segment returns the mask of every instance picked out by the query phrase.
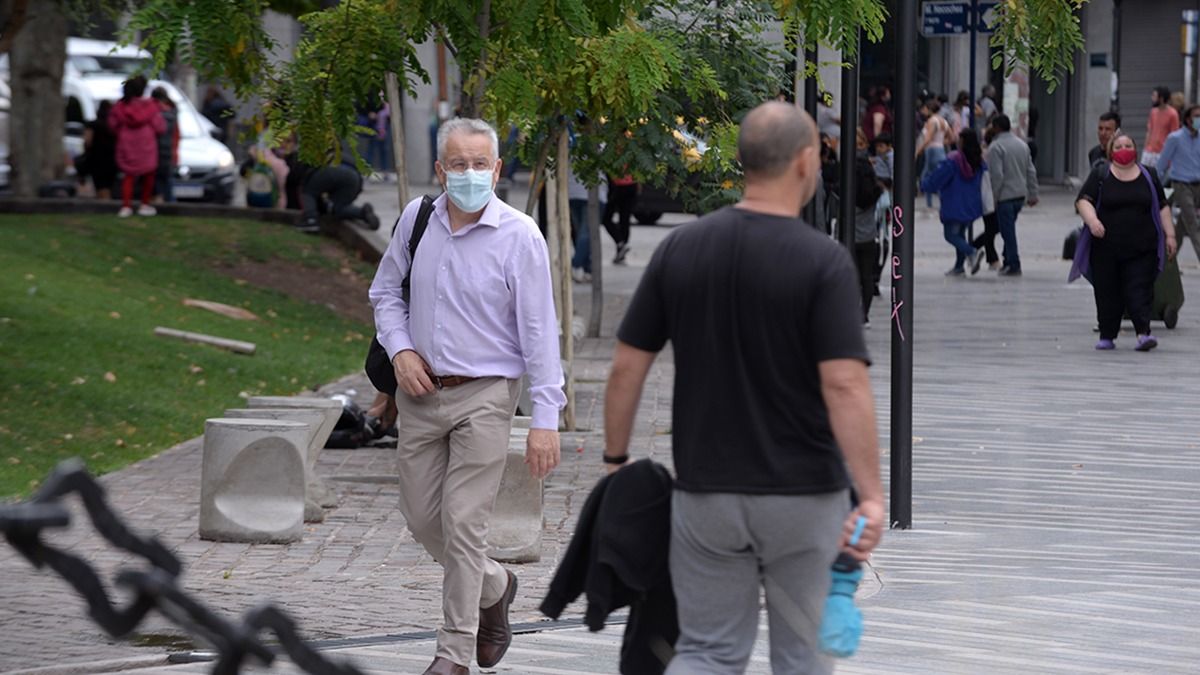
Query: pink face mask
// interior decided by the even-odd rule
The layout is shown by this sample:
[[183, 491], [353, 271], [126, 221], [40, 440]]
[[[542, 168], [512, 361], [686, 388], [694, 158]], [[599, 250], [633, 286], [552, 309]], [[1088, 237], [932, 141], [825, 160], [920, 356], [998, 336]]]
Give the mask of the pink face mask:
[[1135, 149], [1130, 148], [1122, 148], [1124, 149], [1114, 150], [1112, 154], [1112, 160], [1119, 165], [1128, 165], [1134, 162], [1136, 157]]

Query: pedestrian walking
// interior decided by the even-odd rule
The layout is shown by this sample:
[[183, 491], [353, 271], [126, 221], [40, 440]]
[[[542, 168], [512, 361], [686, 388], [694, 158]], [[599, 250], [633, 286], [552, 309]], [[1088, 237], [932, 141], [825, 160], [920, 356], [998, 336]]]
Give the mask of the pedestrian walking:
[[1196, 255], [1200, 260], [1200, 226], [1197, 221], [1196, 209], [1200, 202], [1200, 132], [1200, 105], [1193, 105], [1185, 110], [1184, 126], [1168, 136], [1156, 167], [1158, 176], [1169, 183], [1173, 189], [1172, 204], [1180, 209], [1180, 225], [1183, 235], [1190, 240]]
[[1111, 161], [1106, 171], [1093, 171], [1079, 192], [1076, 206], [1087, 228], [1081, 235], [1083, 251], [1075, 258], [1071, 279], [1083, 273], [1093, 284], [1100, 338], [1094, 347], [1098, 350], [1114, 350], [1123, 315], [1128, 312], [1137, 334], [1136, 351], [1148, 351], [1159, 345], [1150, 328], [1154, 284], [1167, 259], [1176, 255], [1176, 240], [1170, 211], [1156, 168], [1138, 165], [1135, 142], [1128, 135], [1120, 134], [1113, 139], [1109, 153]]
[[952, 130], [952, 138], [957, 139], [959, 133], [966, 128], [971, 128], [971, 118], [972, 114], [970, 104], [970, 93], [966, 91], [961, 91], [957, 94], [953, 108], [955, 119], [951, 126]]
[[976, 116], [980, 118], [982, 125], [986, 127], [1001, 111], [997, 101], [997, 94], [995, 86], [991, 84], [987, 84], [982, 88], [980, 99], [976, 102], [977, 108], [975, 112]]
[[[576, 176], [572, 168], [568, 174], [568, 192], [569, 210], [573, 233], [574, 251], [572, 259], [572, 279], [578, 283], [590, 283], [592, 271], [590, 237], [587, 213], [588, 199], [588, 189]], [[599, 213], [604, 214], [608, 198], [608, 182], [601, 181], [598, 186]]]
[[118, 171], [116, 160], [116, 138], [108, 122], [113, 106], [112, 102], [106, 99], [101, 101], [98, 106], [96, 119], [86, 124], [84, 135], [84, 159], [82, 172], [91, 178], [97, 199], [112, 199], [112, 190]]
[[858, 157], [855, 162], [856, 186], [854, 232], [855, 230], [854, 260], [858, 275], [863, 326], [870, 327], [869, 311], [876, 289], [881, 230], [879, 217], [878, 206], [884, 191], [880, 181], [876, 179], [876, 171], [870, 162]]
[[1107, 151], [1112, 139], [1121, 128], [1121, 118], [1118, 113], [1110, 111], [1100, 114], [1097, 129], [1098, 144], [1089, 150], [1088, 155], [1089, 164], [1095, 169], [1108, 162]]
[[[831, 673], [832, 662], [817, 650], [817, 630], [830, 581], [828, 568], [841, 549], [863, 560], [880, 541], [883, 523], [878, 444], [855, 272], [849, 253], [818, 230], [804, 225], [797, 215], [815, 193], [820, 170], [815, 121], [794, 105], [771, 101], [748, 112], [739, 130], [738, 155], [746, 177], [743, 200], [671, 232], [654, 253], [620, 327], [605, 399], [605, 461], [610, 470], [625, 471], [634, 417], [649, 368], [669, 340], [675, 356], [672, 450], [677, 477], [672, 498], [669, 567], [677, 602], [680, 633], [667, 674], [743, 673], [751, 655], [759, 623], [760, 595], [765, 588], [772, 669], [778, 673]], [[847, 542], [860, 514], [867, 522], [862, 539], [853, 546]], [[860, 501], [848, 517], [850, 477]], [[699, 270], [714, 283], [696, 283]]]
[[988, 167], [983, 161], [983, 155], [977, 133], [972, 129], [963, 129], [958, 136], [958, 150], [951, 153], [927, 176], [921, 180], [921, 189], [927, 193], [935, 192], [939, 194], [939, 214], [944, 230], [944, 238], [955, 250], [955, 261], [953, 267], [946, 272], [946, 276], [964, 276], [966, 262], [972, 262], [972, 274], [977, 273], [982, 260], [966, 237], [966, 233], [971, 224], [983, 215], [981, 184]]
[[863, 116], [861, 125], [867, 138], [868, 142], [872, 142], [876, 136], [883, 134], [892, 135], [894, 119], [890, 104], [891, 100], [891, 89], [885, 85], [881, 85], [874, 90], [874, 95]]
[[[923, 179], [932, 174], [945, 158], [947, 153], [945, 145], [946, 139], [950, 131], [950, 126], [940, 114], [940, 104], [936, 98], [930, 98], [923, 106], [927, 118], [923, 128], [921, 140], [916, 152], [917, 157], [924, 155], [924, 170], [921, 177]], [[932, 208], [933, 194], [927, 192], [925, 195], [928, 208]]]
[[504, 469], [521, 376], [528, 373], [533, 407], [525, 460], [534, 479], [543, 479], [560, 461], [558, 418], [565, 401], [547, 245], [533, 220], [494, 195], [502, 164], [495, 130], [483, 120], [455, 118], [439, 126], [435, 172], [446, 193], [438, 197], [413, 258], [408, 253], [421, 198], [406, 205], [370, 290], [379, 340], [394, 365], [399, 388], [396, 399], [400, 437], [397, 452], [402, 511], [411, 534], [443, 568], [443, 623], [437, 632], [436, 656], [425, 675], [469, 675], [472, 659], [485, 669], [497, 665], [513, 639], [507, 613], [517, 590], [517, 577], [487, 557], [486, 533]]
[[1161, 86], [1154, 88], [1151, 94], [1151, 102], [1152, 106], [1147, 121], [1147, 132], [1140, 163], [1145, 166], [1156, 167], [1158, 162], [1158, 155], [1162, 152], [1167, 136], [1181, 127], [1179, 114], [1175, 108], [1170, 105], [1169, 100], [1171, 95], [1169, 88]]
[[155, 87], [150, 96], [159, 106], [165, 125], [165, 131], [157, 136], [158, 162], [155, 174], [155, 186], [156, 202], [173, 202], [173, 180], [175, 169], [178, 163], [178, 149], [180, 137], [177, 109], [164, 87]]
[[[982, 261], [985, 257], [990, 270], [998, 270], [1000, 266], [1000, 259], [995, 247], [995, 238], [999, 233], [999, 223], [996, 212], [994, 195], [990, 177], [980, 183], [984, 227], [982, 233], [969, 243], [976, 249], [975, 257], [971, 262], [972, 275], [977, 274], [982, 265]], [[989, 125], [984, 132], [984, 153], [994, 138], [995, 131], [994, 126]]]
[[1011, 122], [1007, 115], [999, 114], [993, 120], [995, 135], [986, 156], [993, 191], [1000, 234], [1004, 244], [1003, 265], [999, 271], [1001, 276], [1018, 276], [1022, 274], [1016, 231], [1017, 218], [1023, 205], [1036, 205], [1038, 201], [1038, 183], [1036, 171], [1027, 144], [1011, 132]]
[[631, 175], [609, 178], [608, 199], [602, 221], [617, 247], [612, 264], [619, 265], [625, 264], [629, 249], [632, 215], [638, 198], [639, 186]]
[[122, 206], [117, 215], [123, 218], [133, 214], [132, 199], [135, 182], [141, 186], [141, 202], [136, 213], [141, 216], [154, 216], [157, 210], [150, 204], [153, 197], [155, 174], [158, 162], [158, 147], [157, 136], [165, 132], [165, 125], [159, 104], [155, 101], [144, 96], [147, 83], [145, 78], [139, 75], [125, 81], [123, 85], [123, 98], [114, 105], [109, 117], [109, 125], [116, 137], [116, 162], [123, 175], [122, 184]]

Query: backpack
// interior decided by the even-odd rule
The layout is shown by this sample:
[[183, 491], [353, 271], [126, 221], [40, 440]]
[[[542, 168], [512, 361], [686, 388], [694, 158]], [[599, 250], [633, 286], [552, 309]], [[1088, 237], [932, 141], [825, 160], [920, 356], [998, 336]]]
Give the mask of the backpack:
[[261, 161], [256, 161], [247, 174], [246, 189], [246, 201], [248, 206], [260, 208], [274, 208], [278, 201], [278, 184], [275, 171], [267, 164]]

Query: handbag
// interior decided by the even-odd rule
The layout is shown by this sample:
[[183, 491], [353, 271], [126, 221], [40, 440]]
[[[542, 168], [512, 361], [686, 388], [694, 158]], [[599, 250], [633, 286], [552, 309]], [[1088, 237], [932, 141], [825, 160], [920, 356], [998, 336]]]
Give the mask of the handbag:
[[[370, 344], [364, 365], [364, 369], [373, 386], [379, 391], [393, 397], [398, 387], [393, 364], [376, 336]], [[406, 305], [410, 299], [411, 273], [417, 249], [426, 229], [434, 208], [434, 198], [424, 195], [420, 206], [408, 244], [410, 261], [409, 269], [401, 284], [401, 295]]]
[[1062, 260], [1074, 260], [1076, 248], [1078, 244], [1080, 235], [1080, 229], [1076, 228], [1072, 228], [1064, 241], [1062, 251]]

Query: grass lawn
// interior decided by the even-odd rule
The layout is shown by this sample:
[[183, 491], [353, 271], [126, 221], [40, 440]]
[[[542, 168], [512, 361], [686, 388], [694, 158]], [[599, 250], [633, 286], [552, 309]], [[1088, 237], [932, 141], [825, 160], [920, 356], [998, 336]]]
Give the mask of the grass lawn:
[[[118, 219], [109, 215], [0, 216], [0, 434], [0, 499], [28, 494], [60, 459], [79, 455], [96, 474], [112, 471], [202, 433], [204, 420], [257, 394], [294, 395], [359, 369], [371, 334], [365, 290], [373, 271], [328, 240], [300, 234], [283, 225], [243, 221], [174, 217]], [[153, 336], [157, 325], [257, 343], [257, 353], [249, 356]], [[258, 321], [240, 321], [181, 304], [188, 297], [245, 307], [259, 316]]]

